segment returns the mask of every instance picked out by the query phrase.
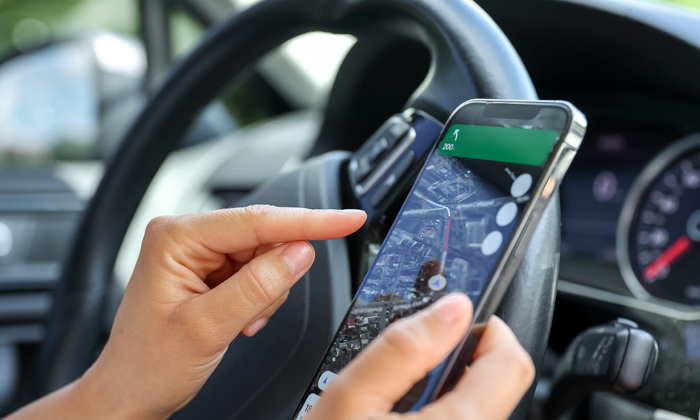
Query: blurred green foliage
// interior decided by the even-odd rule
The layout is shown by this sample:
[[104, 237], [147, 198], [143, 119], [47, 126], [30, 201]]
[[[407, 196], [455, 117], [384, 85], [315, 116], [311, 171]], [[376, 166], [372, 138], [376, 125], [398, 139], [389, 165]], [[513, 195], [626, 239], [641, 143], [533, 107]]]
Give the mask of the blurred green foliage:
[[63, 18], [71, 9], [85, 0], [0, 0], [0, 52], [5, 51], [13, 45], [13, 32], [17, 24], [26, 19], [34, 19], [43, 23], [48, 26], [50, 22]]
[[[0, 0], [0, 55], [14, 44], [13, 33], [17, 36], [18, 23], [32, 18], [34, 25], [29, 27], [29, 33], [21, 33], [25, 39], [32, 40], [31, 28], [40, 29], [45, 28], [42, 34], [36, 34], [36, 38], [41, 41], [41, 37], [71, 34], [81, 30], [101, 28], [135, 34], [137, 18], [137, 0]], [[657, 0], [686, 7], [700, 10], [700, 0]], [[176, 16], [177, 23], [182, 24], [182, 16]], [[188, 50], [189, 46], [181, 49]], [[191, 36], [187, 38], [199, 39]]]
[[[85, 30], [101, 28], [135, 35], [137, 30], [137, 0], [0, 0], [0, 55], [6, 51], [16, 43], [19, 34], [23, 41], [43, 40], [47, 37], [63, 36]], [[190, 49], [192, 43], [199, 39], [201, 28], [195, 28], [181, 16], [175, 15], [173, 24], [182, 28], [186, 40], [176, 43], [176, 56]], [[700, 10], [700, 0], [655, 0], [685, 7]], [[27, 25], [23, 28], [19, 28], [18, 24], [30, 18], [33, 25]], [[26, 30], [19, 32], [17, 28]]]
[[0, 18], [5, 22], [15, 23], [23, 19], [30, 17], [39, 20], [49, 21], [61, 16], [68, 11], [74, 6], [85, 0], [0, 0]]
[[[47, 37], [59, 37], [73, 34], [88, 30], [106, 29], [124, 33], [136, 34], [137, 26], [137, 0], [0, 0], [0, 55], [6, 51], [15, 44], [17, 35], [22, 35], [22, 40], [30, 44], [34, 41], [45, 41]], [[17, 30], [21, 23], [31, 19], [33, 25], [26, 25], [19, 34]]]
[[700, 0], [665, 0], [663, 1], [691, 8], [700, 9]]

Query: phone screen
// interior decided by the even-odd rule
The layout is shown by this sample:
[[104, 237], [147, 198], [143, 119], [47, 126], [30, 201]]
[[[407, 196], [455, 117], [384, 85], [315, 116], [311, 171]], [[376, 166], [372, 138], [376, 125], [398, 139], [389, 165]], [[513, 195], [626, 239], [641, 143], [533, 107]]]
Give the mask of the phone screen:
[[[391, 323], [425, 308], [447, 293], [457, 291], [467, 294], [476, 306], [514, 230], [551, 153], [560, 136], [561, 131], [550, 127], [563, 127], [566, 115], [559, 109], [538, 108], [536, 114], [525, 123], [520, 120], [486, 117], [489, 108], [480, 107], [455, 114], [448, 122], [441, 138], [427, 160], [357, 293], [346, 316], [303, 397], [293, 419], [303, 419], [338, 372], [356, 356]], [[426, 404], [438, 378], [439, 367], [421, 381], [394, 406], [394, 411], [404, 412], [416, 410]]]

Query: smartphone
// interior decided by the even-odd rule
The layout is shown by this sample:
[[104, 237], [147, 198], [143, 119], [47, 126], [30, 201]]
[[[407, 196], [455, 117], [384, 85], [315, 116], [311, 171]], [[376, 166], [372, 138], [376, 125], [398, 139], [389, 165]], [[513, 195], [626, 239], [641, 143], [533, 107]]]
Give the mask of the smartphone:
[[397, 412], [417, 411], [454, 386], [469, 363], [483, 328], [500, 303], [520, 263], [541, 216], [571, 163], [582, 141], [586, 127], [585, 116], [567, 101], [548, 101], [470, 100], [458, 107], [448, 119], [357, 293], [351, 306], [293, 416], [293, 420], [303, 419], [338, 373], [392, 322], [425, 308], [447, 293], [457, 291], [467, 294], [473, 302], [474, 314], [470, 330], [450, 356], [415, 385], [393, 408]]

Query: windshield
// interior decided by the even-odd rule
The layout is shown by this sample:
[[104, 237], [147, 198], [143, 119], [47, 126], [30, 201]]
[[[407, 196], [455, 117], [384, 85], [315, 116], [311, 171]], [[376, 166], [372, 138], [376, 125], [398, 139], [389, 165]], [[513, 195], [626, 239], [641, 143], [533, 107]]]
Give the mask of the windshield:
[[100, 158], [100, 151], [97, 144], [100, 133], [101, 102], [105, 87], [96, 68], [102, 68], [123, 78], [139, 77], [145, 67], [145, 59], [136, 38], [138, 24], [136, 0], [3, 0], [0, 4], [0, 129], [0, 167], [41, 166], [57, 161], [95, 160]]
[[84, 60], [80, 44], [47, 48], [18, 60], [11, 61], [0, 68], [0, 145], [1, 151], [0, 164], [36, 163], [50, 159], [85, 159], [91, 157], [94, 139], [97, 132], [97, 99], [93, 93], [94, 77], [90, 63]]

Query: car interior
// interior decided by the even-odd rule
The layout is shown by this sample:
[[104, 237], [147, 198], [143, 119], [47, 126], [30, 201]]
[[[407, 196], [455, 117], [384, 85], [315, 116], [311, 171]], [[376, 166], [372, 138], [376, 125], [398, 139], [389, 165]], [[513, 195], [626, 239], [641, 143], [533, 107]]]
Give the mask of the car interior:
[[[568, 100], [586, 115], [589, 129], [556, 198], [549, 205], [497, 314], [509, 325], [535, 362], [537, 379], [510, 418], [515, 419], [698, 419], [700, 412], [700, 264], [696, 258], [700, 229], [700, 2], [680, 4], [640, 0], [140, 0], [134, 2], [135, 34], [105, 29], [17, 43], [0, 52], [0, 417], [79, 377], [100, 353], [136, 261], [147, 224], [154, 217], [257, 204], [331, 209], [362, 208], [369, 216], [364, 228], [347, 238], [315, 243], [316, 261], [263, 332], [252, 338], [238, 337], [198, 396], [172, 418], [289, 420], [450, 113], [462, 103], [472, 98]], [[576, 364], [581, 342], [624, 336], [625, 361], [604, 359], [602, 370], [587, 371]], [[403, 132], [391, 141], [381, 141], [396, 124], [413, 126], [413, 137]], [[623, 384], [625, 368], [643, 371], [643, 382]], [[29, 18], [18, 29], [38, 24]]]

